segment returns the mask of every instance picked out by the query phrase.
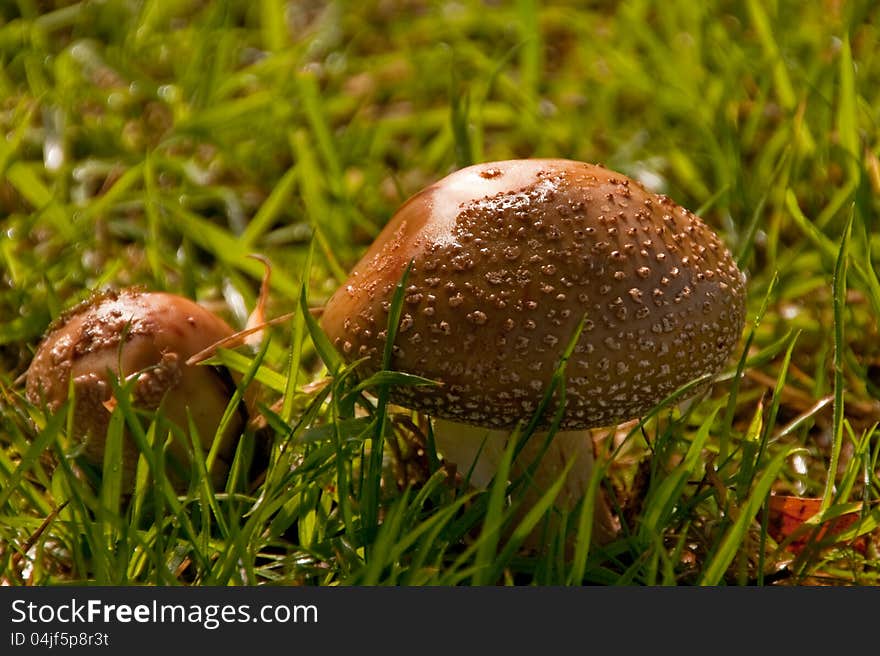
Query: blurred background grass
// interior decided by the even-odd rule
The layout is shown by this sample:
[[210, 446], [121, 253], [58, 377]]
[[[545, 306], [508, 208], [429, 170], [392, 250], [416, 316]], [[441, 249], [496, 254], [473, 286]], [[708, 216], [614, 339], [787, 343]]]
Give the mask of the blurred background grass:
[[[6, 432], [6, 471], [14, 470], [30, 429], [17, 384], [44, 329], [59, 312], [101, 286], [146, 285], [199, 299], [241, 327], [255, 302], [264, 268], [247, 254], [260, 252], [273, 262], [269, 315], [295, 309], [311, 243], [316, 249], [307, 283], [311, 303], [321, 305], [398, 205], [421, 187], [468, 163], [517, 157], [562, 157], [603, 163], [696, 211], [723, 237], [749, 276], [750, 318], [767, 302], [751, 343], [751, 360], [729, 413], [718, 418], [744, 434], [762, 399], [777, 401], [767, 432], [771, 443], [804, 445], [810, 456], [792, 456], [774, 486], [778, 492], [822, 496], [834, 450], [842, 452], [839, 474], [857, 481], [846, 489], [869, 506], [876, 497], [880, 384], [878, 233], [880, 81], [880, 12], [875, 2], [668, 2], [408, 1], [334, 2], [269, 0], [60, 2], [9, 0], [0, 3], [0, 327], [0, 433]], [[853, 235], [842, 256], [849, 273], [835, 314], [832, 278], [849, 217]], [[291, 337], [278, 329], [265, 361], [283, 371]], [[322, 376], [321, 363], [306, 344], [299, 385]], [[4, 515], [40, 515], [40, 505], [8, 496]], [[22, 544], [22, 534], [12, 531], [6, 542]]]

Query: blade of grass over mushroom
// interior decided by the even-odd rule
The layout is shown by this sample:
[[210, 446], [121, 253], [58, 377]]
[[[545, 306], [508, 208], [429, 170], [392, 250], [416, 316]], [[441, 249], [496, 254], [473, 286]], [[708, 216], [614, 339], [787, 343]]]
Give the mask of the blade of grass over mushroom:
[[[197, 425], [190, 412], [187, 412], [188, 428], [187, 435], [189, 439], [189, 446], [192, 451], [192, 460], [191, 467], [197, 474], [193, 477], [189, 493], [197, 495], [200, 511], [199, 515], [202, 522], [201, 536], [210, 535], [211, 520], [212, 516], [216, 522], [218, 532], [222, 539], [226, 540], [230, 538], [231, 527], [236, 526], [234, 517], [227, 521], [219, 504], [214, 490], [210, 472], [211, 466], [209, 459], [210, 454], [205, 454], [203, 447], [202, 437], [199, 433]], [[207, 546], [203, 540], [203, 548], [207, 551]], [[215, 439], [215, 444], [221, 440]]]
[[[437, 449], [436, 439], [434, 433], [433, 422], [429, 422], [427, 427], [426, 436], [426, 443], [425, 448], [429, 469], [432, 472], [436, 472], [441, 468], [441, 464]], [[479, 452], [476, 457], [479, 458]]]
[[349, 390], [347, 392], [347, 396], [357, 395], [364, 391], [384, 387], [432, 386], [442, 386], [441, 382], [412, 374], [390, 370], [380, 370], [359, 382]]
[[[472, 483], [474, 473], [478, 465], [479, 460], [483, 453], [485, 448], [490, 441], [491, 433], [490, 429], [486, 429], [480, 441], [472, 461], [466, 471], [463, 472], [462, 477], [464, 484], [468, 486]], [[431, 428], [433, 436], [433, 422]], [[436, 448], [436, 441], [435, 443], [435, 450]]]
[[132, 405], [128, 394], [122, 393], [124, 389], [116, 385], [114, 397], [116, 404], [115, 410], [119, 412], [125, 417], [128, 433], [132, 438], [140, 452], [148, 462], [159, 495], [163, 503], [169, 507], [188, 538], [194, 541], [193, 550], [202, 567], [207, 567], [210, 560], [207, 555], [196, 547], [198, 533], [195, 529], [185, 508], [178, 499], [177, 494], [165, 472], [162, 443], [162, 439], [157, 440], [151, 445], [135, 409]]
[[613, 460], [624, 448], [634, 436], [639, 435], [648, 422], [665, 410], [679, 401], [690, 397], [695, 389], [699, 388], [713, 378], [710, 374], [704, 374], [684, 384], [664, 398], [642, 416], [627, 432], [626, 437], [617, 444], [609, 457]]
[[[370, 447], [369, 458], [365, 475], [363, 495], [364, 535], [366, 545], [370, 545], [378, 529], [385, 432], [388, 421], [387, 416], [387, 407], [389, 396], [389, 386], [385, 384], [378, 388], [375, 416], [375, 425]], [[391, 368], [396, 338], [400, 322], [406, 283], [413, 265], [411, 260], [407, 265], [395, 287], [389, 308], [382, 362], [382, 370], [389, 371]]]
[[550, 512], [554, 502], [562, 489], [570, 472], [576, 461], [575, 459], [571, 459], [566, 464], [552, 484], [546, 489], [537, 502], [530, 506], [523, 517], [513, 530], [500, 553], [491, 560], [487, 565], [493, 568], [489, 570], [482, 569], [477, 572], [488, 572], [487, 576], [482, 577], [482, 584], [489, 584], [499, 580], [512, 557], [532, 533], [540, 521]]
[[[340, 417], [340, 405], [337, 401], [338, 393], [334, 388], [330, 405], [331, 429], [330, 434], [335, 452], [336, 476], [336, 494], [345, 533], [353, 544], [357, 543], [356, 527], [350, 499], [352, 495], [350, 466], [345, 456], [346, 452], [346, 444], [344, 438], [346, 427]], [[366, 436], [370, 428], [369, 424], [360, 428], [359, 434]], [[343, 378], [337, 378], [334, 382], [335, 388], [343, 383]], [[351, 427], [351, 422], [347, 425]], [[352, 422], [357, 420], [348, 420]]]
[[357, 417], [349, 418], [333, 415], [334, 421], [316, 426], [311, 426], [295, 437], [298, 444], [315, 444], [319, 442], [327, 442], [346, 434], [349, 440], [358, 439], [350, 436], [366, 436], [366, 432], [373, 422], [371, 417]]
[[331, 375], [335, 376], [342, 365], [342, 358], [330, 342], [318, 323], [309, 311], [307, 291], [305, 283], [303, 283], [300, 289], [299, 297], [300, 301], [300, 315], [303, 319], [307, 330], [318, 354], [327, 369]]
[[382, 370], [389, 371], [392, 369], [392, 361], [394, 353], [395, 342], [399, 327], [406, 284], [413, 266], [413, 261], [410, 260], [395, 287], [388, 313], [387, 333], [384, 346], [382, 360]]
[[[155, 494], [154, 486], [150, 484], [150, 467], [146, 457], [140, 452], [135, 466], [134, 487], [130, 502], [130, 522], [132, 526], [138, 526], [145, 511], [148, 494]], [[156, 422], [151, 422], [145, 434], [145, 443], [149, 449], [156, 443]]]
[[578, 323], [557, 363], [549, 383], [546, 387], [537, 408], [524, 428], [521, 441], [517, 446], [514, 458], [517, 457], [525, 446], [524, 440], [529, 439], [543, 419], [546, 410], [557, 391], [560, 395], [558, 406], [554, 414], [551, 429], [545, 443], [543, 450], [535, 461], [526, 471], [530, 477], [547, 448], [550, 439], [557, 429], [565, 408], [565, 373], [568, 362], [577, 345], [588, 318], [588, 313], [585, 312]]
[[846, 223], [832, 279], [833, 339], [834, 344], [833, 357], [833, 379], [834, 393], [831, 453], [825, 487], [822, 496], [822, 510], [827, 509], [834, 500], [838, 464], [844, 440], [845, 400], [844, 395], [846, 386], [844, 378], [844, 325], [845, 321], [844, 312], [846, 302], [847, 280], [847, 271], [849, 259], [849, 250], [853, 216], [851, 212]]
[[236, 384], [236, 388], [228, 402], [215, 432], [215, 436], [211, 443], [211, 447], [206, 459], [206, 465], [209, 470], [213, 467], [223, 443], [222, 436], [228, 433], [234, 416], [241, 412], [244, 404], [244, 392], [254, 379], [259, 370], [269, 348], [271, 339], [266, 338], [261, 345], [260, 349], [253, 359], [250, 370], [246, 372], [240, 384]]
[[592, 543], [595, 511], [600, 493], [600, 486], [605, 478], [609, 462], [603, 458], [599, 458], [594, 464], [593, 469], [586, 492], [580, 504], [577, 514], [577, 529], [575, 534], [574, 551], [568, 576], [565, 581], [567, 586], [581, 585], [585, 579], [587, 566], [587, 561]]
[[[567, 364], [579, 340], [588, 317], [588, 313], [584, 313], [579, 323], [573, 332], [566, 347], [557, 364], [550, 381], [536, 410], [532, 415], [521, 436], [517, 441], [514, 458], [518, 458], [530, 439], [541, 439], [542, 443], [539, 451], [517, 479], [511, 482], [511, 490], [515, 490], [522, 484], [528, 485], [533, 479], [541, 464], [563, 419], [566, 407], [566, 370]], [[544, 435], [534, 435], [535, 430], [555, 394], [557, 398], [557, 406], [549, 426]]]
[[[101, 516], [119, 516], [121, 505], [123, 477], [123, 446], [124, 428], [126, 419], [121, 412], [111, 413], [105, 440], [104, 455], [101, 482]], [[108, 548], [112, 545], [114, 538], [113, 532], [104, 532]], [[129, 385], [134, 385], [135, 381], [131, 381]]]
[[521, 439], [521, 425], [511, 433], [488, 491], [488, 497], [481, 531], [473, 546], [462, 554], [457, 564], [459, 564], [470, 551], [476, 551], [473, 562], [474, 572], [472, 580], [473, 585], [487, 585], [493, 582], [493, 564], [497, 556], [497, 550], [501, 537], [501, 533], [507, 518], [504, 508], [505, 500], [508, 494], [508, 480], [512, 463], [516, 456], [516, 449]]

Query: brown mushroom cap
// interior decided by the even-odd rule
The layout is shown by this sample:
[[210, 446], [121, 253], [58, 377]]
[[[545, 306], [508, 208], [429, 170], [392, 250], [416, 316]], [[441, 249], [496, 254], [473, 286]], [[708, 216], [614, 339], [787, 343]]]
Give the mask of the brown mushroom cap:
[[[596, 165], [560, 159], [532, 159], [486, 163], [459, 170], [413, 196], [400, 208], [325, 307], [321, 327], [347, 360], [369, 357], [361, 370], [366, 374], [380, 369], [390, 301], [408, 263], [412, 260], [391, 368], [442, 381], [443, 386], [393, 388], [391, 398], [397, 403], [435, 416], [487, 427], [509, 427], [535, 413], [563, 353], [585, 313], [586, 323], [566, 368], [566, 402], [561, 429], [575, 429], [608, 425], [642, 415], [679, 386], [723, 366], [741, 335], [744, 321], [745, 278], [718, 237], [693, 213], [620, 174]], [[546, 426], [556, 410], [552, 402], [543, 419]]]
[[[104, 443], [112, 406], [110, 374], [123, 378], [137, 374], [133, 395], [134, 404], [140, 409], [155, 410], [161, 405], [165, 418], [186, 429], [190, 414], [207, 453], [234, 388], [230, 378], [209, 366], [187, 366], [186, 359], [232, 333], [232, 328], [217, 316], [190, 300], [173, 294], [127, 289], [101, 294], [65, 314], [51, 327], [37, 350], [27, 374], [26, 394], [31, 403], [45, 403], [49, 411], [55, 411], [67, 400], [69, 381], [73, 380], [75, 404], [74, 430], [76, 439], [82, 442], [84, 456], [98, 465], [103, 461]], [[234, 447], [233, 436], [242, 430], [245, 419], [241, 416], [232, 421], [219, 452], [221, 461], [212, 473], [220, 480], [229, 467], [222, 461]], [[130, 439], [125, 442], [123, 456], [124, 478], [131, 482], [139, 451]], [[171, 455], [184, 464], [186, 460], [186, 448], [175, 441], [169, 448]]]

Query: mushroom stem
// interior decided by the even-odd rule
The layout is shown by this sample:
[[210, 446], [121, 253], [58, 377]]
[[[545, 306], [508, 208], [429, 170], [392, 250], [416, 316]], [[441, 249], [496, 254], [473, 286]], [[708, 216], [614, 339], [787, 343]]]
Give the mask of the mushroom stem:
[[[571, 512], [587, 492], [594, 468], [593, 440], [590, 430], [557, 431], [541, 455], [548, 432], [535, 432], [526, 442], [511, 465], [510, 480], [518, 479], [540, 455], [540, 460], [526, 484], [519, 512], [523, 514], [533, 507], [556, 481], [568, 462], [575, 460], [553, 505], [558, 511]], [[477, 489], [488, 488], [497, 471], [511, 435], [509, 430], [491, 429], [435, 418], [433, 422], [433, 433], [436, 447], [446, 461], [455, 465], [458, 473]], [[618, 527], [601, 489], [597, 495], [594, 509], [593, 535], [596, 542], [607, 543], [615, 537]], [[532, 548], [541, 547], [537, 528], [525, 543]]]

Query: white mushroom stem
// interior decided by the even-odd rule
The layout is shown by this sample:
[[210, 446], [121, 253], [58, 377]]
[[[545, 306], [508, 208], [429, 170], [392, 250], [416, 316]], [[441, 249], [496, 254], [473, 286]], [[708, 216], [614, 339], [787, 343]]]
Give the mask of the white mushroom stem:
[[[553, 505], [558, 511], [572, 511], [586, 493], [593, 473], [594, 461], [592, 434], [588, 430], [558, 431], [550, 441], [530, 479], [522, 499], [522, 513], [532, 507], [558, 479], [567, 464], [575, 460]], [[433, 431], [436, 448], [446, 461], [455, 465], [458, 473], [477, 489], [487, 489], [495, 475], [511, 436], [511, 431], [484, 428], [442, 419], [433, 419]], [[527, 441], [511, 465], [510, 479], [515, 480], [525, 473], [543, 448], [547, 432], [536, 432]], [[608, 542], [616, 535], [617, 526], [600, 488], [594, 511], [594, 536], [597, 542]]]

